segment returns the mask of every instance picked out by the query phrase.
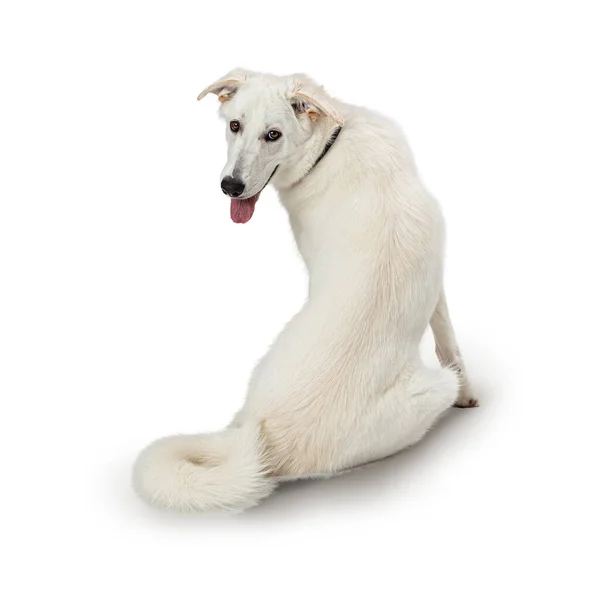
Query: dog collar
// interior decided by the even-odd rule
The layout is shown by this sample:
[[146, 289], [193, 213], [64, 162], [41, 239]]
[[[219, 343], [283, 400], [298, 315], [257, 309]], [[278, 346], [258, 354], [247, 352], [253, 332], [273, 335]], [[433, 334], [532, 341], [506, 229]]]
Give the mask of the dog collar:
[[307, 172], [302, 178], [303, 179], [309, 174], [324, 157], [330, 149], [336, 140], [341, 131], [342, 127], [338, 126], [332, 133], [323, 150], [316, 160]]

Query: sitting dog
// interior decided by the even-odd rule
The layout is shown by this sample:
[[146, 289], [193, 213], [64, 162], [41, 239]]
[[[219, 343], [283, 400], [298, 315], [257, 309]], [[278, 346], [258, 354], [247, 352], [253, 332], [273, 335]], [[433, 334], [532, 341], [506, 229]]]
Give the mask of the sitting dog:
[[[134, 471], [134, 487], [141, 497], [155, 506], [186, 511], [240, 510], [253, 506], [273, 491], [278, 481], [336, 475], [357, 465], [383, 458], [417, 442], [450, 406], [476, 407], [449, 317], [443, 287], [444, 221], [437, 203], [422, 185], [405, 139], [395, 123], [368, 110], [339, 102], [303, 74], [281, 77], [236, 69], [205, 89], [198, 98], [214, 93], [221, 103], [220, 113], [227, 123], [228, 158], [221, 176], [221, 190], [230, 197], [232, 221], [244, 224], [251, 219], [263, 188], [271, 182], [288, 212], [295, 239], [310, 275], [309, 297], [301, 311], [291, 319], [252, 374], [245, 403], [226, 430], [208, 434], [174, 436], [155, 441], [139, 455]], [[429, 323], [432, 328], [441, 369], [425, 368], [419, 353], [419, 344]]]

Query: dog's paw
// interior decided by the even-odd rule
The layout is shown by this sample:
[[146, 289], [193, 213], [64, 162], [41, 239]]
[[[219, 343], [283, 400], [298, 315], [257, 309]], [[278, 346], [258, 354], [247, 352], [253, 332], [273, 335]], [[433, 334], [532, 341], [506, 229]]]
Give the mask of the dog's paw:
[[477, 399], [470, 397], [460, 397], [453, 406], [463, 408], [471, 408], [479, 406], [479, 402]]

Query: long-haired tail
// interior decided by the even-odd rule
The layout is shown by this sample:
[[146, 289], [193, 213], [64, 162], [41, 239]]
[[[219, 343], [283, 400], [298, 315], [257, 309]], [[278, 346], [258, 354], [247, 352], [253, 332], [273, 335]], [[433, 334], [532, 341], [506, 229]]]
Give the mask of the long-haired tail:
[[242, 510], [253, 506], [272, 492], [276, 484], [275, 480], [266, 474], [264, 442], [258, 425], [249, 423], [237, 428], [233, 428], [213, 433], [196, 435], [180, 435], [159, 439], [142, 451], [134, 467], [134, 487], [139, 496], [147, 502], [161, 508], [183, 511], [232, 510]]

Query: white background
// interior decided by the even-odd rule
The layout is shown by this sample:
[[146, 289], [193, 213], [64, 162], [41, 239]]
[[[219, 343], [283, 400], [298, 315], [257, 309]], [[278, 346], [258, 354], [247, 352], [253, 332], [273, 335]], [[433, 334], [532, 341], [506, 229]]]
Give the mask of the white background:
[[[0, 11], [0, 393], [2, 597], [7, 599], [310, 598], [487, 598], [598, 598], [599, 475], [598, 290], [600, 171], [599, 20], [593, 2], [375, 2], [103, 2], [3, 2]], [[281, 73], [307, 71], [337, 97], [393, 115], [405, 128], [425, 182], [442, 203], [449, 224], [446, 283], [452, 318], [482, 406], [475, 410], [454, 410], [414, 449], [336, 480], [288, 484], [257, 508], [239, 516], [183, 516], [158, 513], [142, 504], [130, 490], [130, 468], [139, 449], [158, 436], [220, 428], [242, 402], [249, 373], [280, 328], [304, 301], [306, 280], [284, 213], [272, 189], [265, 192], [249, 225], [233, 225], [218, 179], [225, 159], [224, 125], [217, 119], [215, 97], [196, 103], [198, 91], [235, 66]], [[422, 350], [434, 360], [429, 336]]]

